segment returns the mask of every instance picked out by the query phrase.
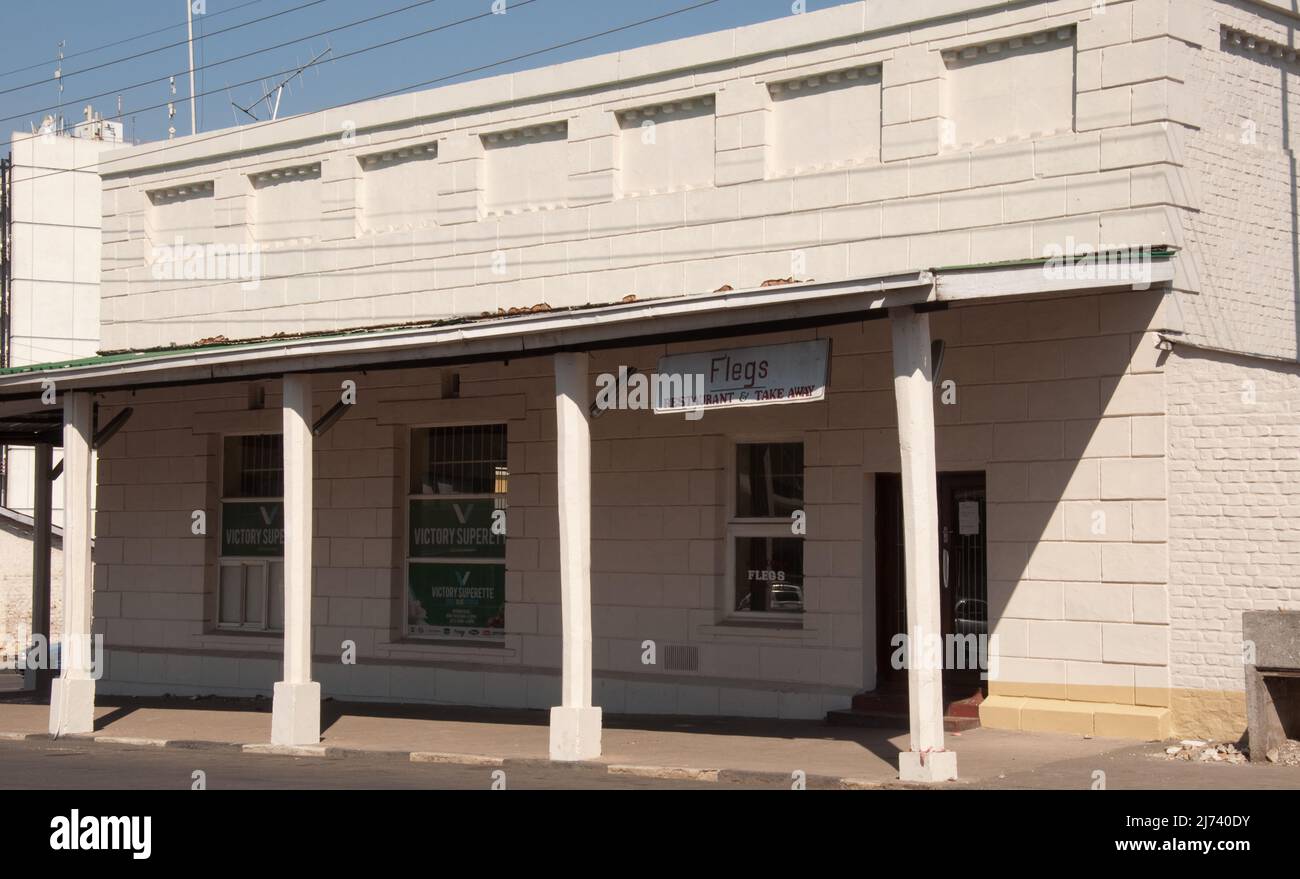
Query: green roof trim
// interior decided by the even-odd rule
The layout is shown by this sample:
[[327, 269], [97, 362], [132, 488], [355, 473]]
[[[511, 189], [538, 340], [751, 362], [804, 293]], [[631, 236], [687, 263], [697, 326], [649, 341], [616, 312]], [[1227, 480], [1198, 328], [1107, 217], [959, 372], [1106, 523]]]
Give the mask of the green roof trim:
[[477, 318], [458, 318], [446, 320], [318, 332], [239, 340], [218, 341], [207, 344], [198, 344], [112, 352], [88, 357], [10, 367], [0, 369], [0, 376], [6, 376], [45, 372], [82, 367], [104, 366], [119, 363], [134, 363], [176, 356], [244, 349], [259, 346], [271, 346], [296, 342], [336, 339], [364, 336], [374, 336], [401, 331], [449, 326], [461, 323], [478, 322]]

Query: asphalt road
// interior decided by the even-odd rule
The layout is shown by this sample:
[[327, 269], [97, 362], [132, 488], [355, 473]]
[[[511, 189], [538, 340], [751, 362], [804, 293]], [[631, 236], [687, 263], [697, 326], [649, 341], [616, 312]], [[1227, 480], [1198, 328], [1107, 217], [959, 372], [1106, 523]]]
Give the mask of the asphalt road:
[[232, 750], [200, 750], [122, 746], [99, 743], [32, 741], [24, 742], [0, 742], [0, 790], [144, 790], [191, 789], [195, 770], [203, 771], [207, 790], [234, 789], [266, 790], [403, 789], [491, 790], [494, 772], [505, 771], [505, 789], [535, 790], [544, 789], [662, 789], [681, 790], [758, 789], [777, 785], [748, 782], [700, 782], [652, 779], [607, 774], [587, 767], [515, 766], [498, 767], [416, 763], [387, 757], [302, 758], [243, 753]]

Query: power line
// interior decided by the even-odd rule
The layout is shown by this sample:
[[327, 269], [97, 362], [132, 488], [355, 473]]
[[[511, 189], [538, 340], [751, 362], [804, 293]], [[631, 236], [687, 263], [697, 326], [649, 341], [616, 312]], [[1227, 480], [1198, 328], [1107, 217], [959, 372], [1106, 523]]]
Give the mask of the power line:
[[[73, 71], [59, 74], [61, 79], [119, 64], [128, 61], [132, 61], [173, 48], [188, 45], [188, 40], [181, 41], [159, 47]], [[210, 37], [236, 30], [323, 3], [329, 0], [311, 0], [309, 2], [258, 18], [215, 31], [206, 36]], [[41, 80], [0, 90], [0, 95], [48, 84], [50, 79], [46, 78]]]
[[[583, 43], [683, 14], [718, 3], [723, 0], [701, 0], [690, 5], [598, 32], [452, 73], [420, 82], [408, 84], [391, 90], [325, 107], [311, 112], [322, 113], [416, 89], [425, 88], [454, 79]], [[188, 148], [193, 145], [232, 135], [233, 129], [226, 129], [148, 150], [134, 152], [129, 156], [55, 171], [30, 177], [29, 182], [58, 174], [100, 169], [102, 165], [156, 154], [179, 148]], [[249, 124], [244, 130], [254, 130], [283, 123], [296, 117], [291, 116]], [[515, 9], [539, 0], [521, 0], [510, 8]], [[451, 23], [443, 28], [474, 20], [481, 15]], [[349, 55], [343, 55], [330, 61], [341, 60]]]
[[[205, 63], [194, 69], [197, 72], [250, 58], [268, 52], [362, 25], [439, 1], [437, 0], [420, 0], [399, 8], [290, 40], [211, 63]], [[164, 82], [170, 79], [170, 74], [122, 87], [114, 88], [104, 92], [63, 102], [71, 104], [80, 104], [110, 95], [128, 92], [144, 86]], [[53, 108], [45, 107], [1, 118], [0, 123], [38, 115]], [[218, 89], [194, 95], [194, 99], [208, 95], [222, 90]], [[236, 86], [246, 85], [259, 80], [249, 80]], [[276, 76], [288, 71], [281, 71], [268, 76]], [[142, 109], [156, 109], [156, 106]]]
[[[343, 60], [410, 40], [479, 20], [496, 16], [498, 14], [489, 10], [485, 12], [440, 25], [428, 28], [418, 32], [394, 38], [332, 57], [328, 61], [322, 62], [321, 66]], [[271, 72], [252, 79], [200, 93], [194, 96], [195, 100], [208, 95], [260, 82], [269, 77], [282, 76], [297, 71], [299, 67], [293, 67]], [[138, 113], [158, 109], [166, 108], [171, 104], [176, 103], [175, 99], [155, 104], [156, 105], [133, 109], [131, 113]], [[422, 0], [407, 7], [377, 16], [375, 18], [397, 13], [413, 7], [428, 4], [439, 0]], [[516, 10], [541, 0], [513, 0], [511, 9]], [[13, 144], [43, 136], [39, 133], [13, 139]], [[10, 121], [18, 116], [1, 118], [0, 122]], [[163, 77], [153, 82], [160, 82], [168, 79], [171, 77]], [[251, 55], [258, 54], [267, 49], [247, 54]], [[90, 100], [86, 98], [80, 98], [77, 102]], [[313, 36], [319, 36], [330, 31], [325, 31]], [[118, 90], [114, 90], [103, 94], [112, 94]], [[293, 42], [301, 42], [302, 40], [290, 41]], [[230, 60], [240, 60], [238, 59], [226, 59]], [[354, 22], [353, 25], [360, 23]], [[301, 39], [310, 39], [311, 37]]]
[[[142, 33], [98, 46], [65, 55], [65, 60], [100, 51], [174, 29], [182, 25], [165, 25], [165, 27]], [[206, 17], [215, 18], [261, 2], [263, 0], [248, 0], [241, 4], [222, 11], [206, 14]], [[48, 62], [43, 61], [0, 73], [1, 78], [21, 72], [46, 66]]]

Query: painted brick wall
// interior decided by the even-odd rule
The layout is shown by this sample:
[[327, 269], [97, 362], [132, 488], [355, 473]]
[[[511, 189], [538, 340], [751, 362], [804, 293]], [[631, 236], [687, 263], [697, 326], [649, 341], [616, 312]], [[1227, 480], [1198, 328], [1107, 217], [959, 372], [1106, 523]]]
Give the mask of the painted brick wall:
[[[11, 661], [26, 644], [18, 642], [31, 634], [32, 584], [31, 574], [33, 549], [30, 530], [14, 526], [6, 520], [0, 527], [0, 662]], [[56, 543], [51, 554], [51, 634], [56, 639], [62, 628], [62, 552]]]
[[[1185, 329], [1191, 342], [1217, 349], [1291, 359], [1297, 358], [1295, 172], [1293, 151], [1300, 127], [1295, 108], [1300, 81], [1300, 63], [1294, 55], [1295, 19], [1256, 5], [1198, 0], [1202, 48], [1194, 54], [1187, 78], [1188, 95], [1195, 98], [1199, 129], [1188, 131], [1185, 142], [1186, 171], [1185, 198], [1198, 209], [1183, 215], [1189, 249], [1180, 260], [1181, 285], [1201, 294], [1181, 297]], [[1244, 34], [1243, 40], [1232, 37], [1231, 30]]]
[[1202, 691], [1202, 701], [1221, 704], [1218, 721], [1229, 727], [1244, 728], [1241, 612], [1247, 610], [1300, 609], [1300, 587], [1295, 576], [1300, 557], [1294, 526], [1300, 513], [1300, 465], [1297, 461], [1297, 438], [1300, 434], [1300, 370], [1294, 366], [1178, 347], [1168, 362], [1169, 416], [1171, 673], [1175, 690]]

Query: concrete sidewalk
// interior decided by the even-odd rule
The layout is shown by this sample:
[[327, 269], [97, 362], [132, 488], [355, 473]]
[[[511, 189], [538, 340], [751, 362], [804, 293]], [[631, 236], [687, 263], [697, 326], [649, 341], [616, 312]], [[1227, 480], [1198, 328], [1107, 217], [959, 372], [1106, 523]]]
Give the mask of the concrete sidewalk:
[[[612, 772], [667, 778], [759, 777], [789, 781], [794, 773], [843, 787], [897, 785], [897, 755], [908, 739], [902, 730], [844, 728], [813, 721], [606, 715], [602, 763]], [[948, 736], [948, 746], [957, 752], [962, 785], [1090, 788], [1093, 769], [1105, 766], [1128, 775], [1141, 787], [1227, 786], [1300, 788], [1300, 767], [1191, 767], [1186, 762], [1165, 760], [1162, 745], [1068, 735], [978, 729]], [[548, 759], [547, 712], [329, 702], [322, 704], [322, 745], [288, 751], [296, 756], [340, 757], [356, 751], [383, 752], [408, 760], [491, 765]], [[287, 753], [270, 747], [270, 700], [103, 698], [96, 709], [96, 738], [122, 744], [181, 747], [241, 747], [251, 753]], [[28, 698], [0, 699], [0, 738], [47, 735], [48, 707]]]

